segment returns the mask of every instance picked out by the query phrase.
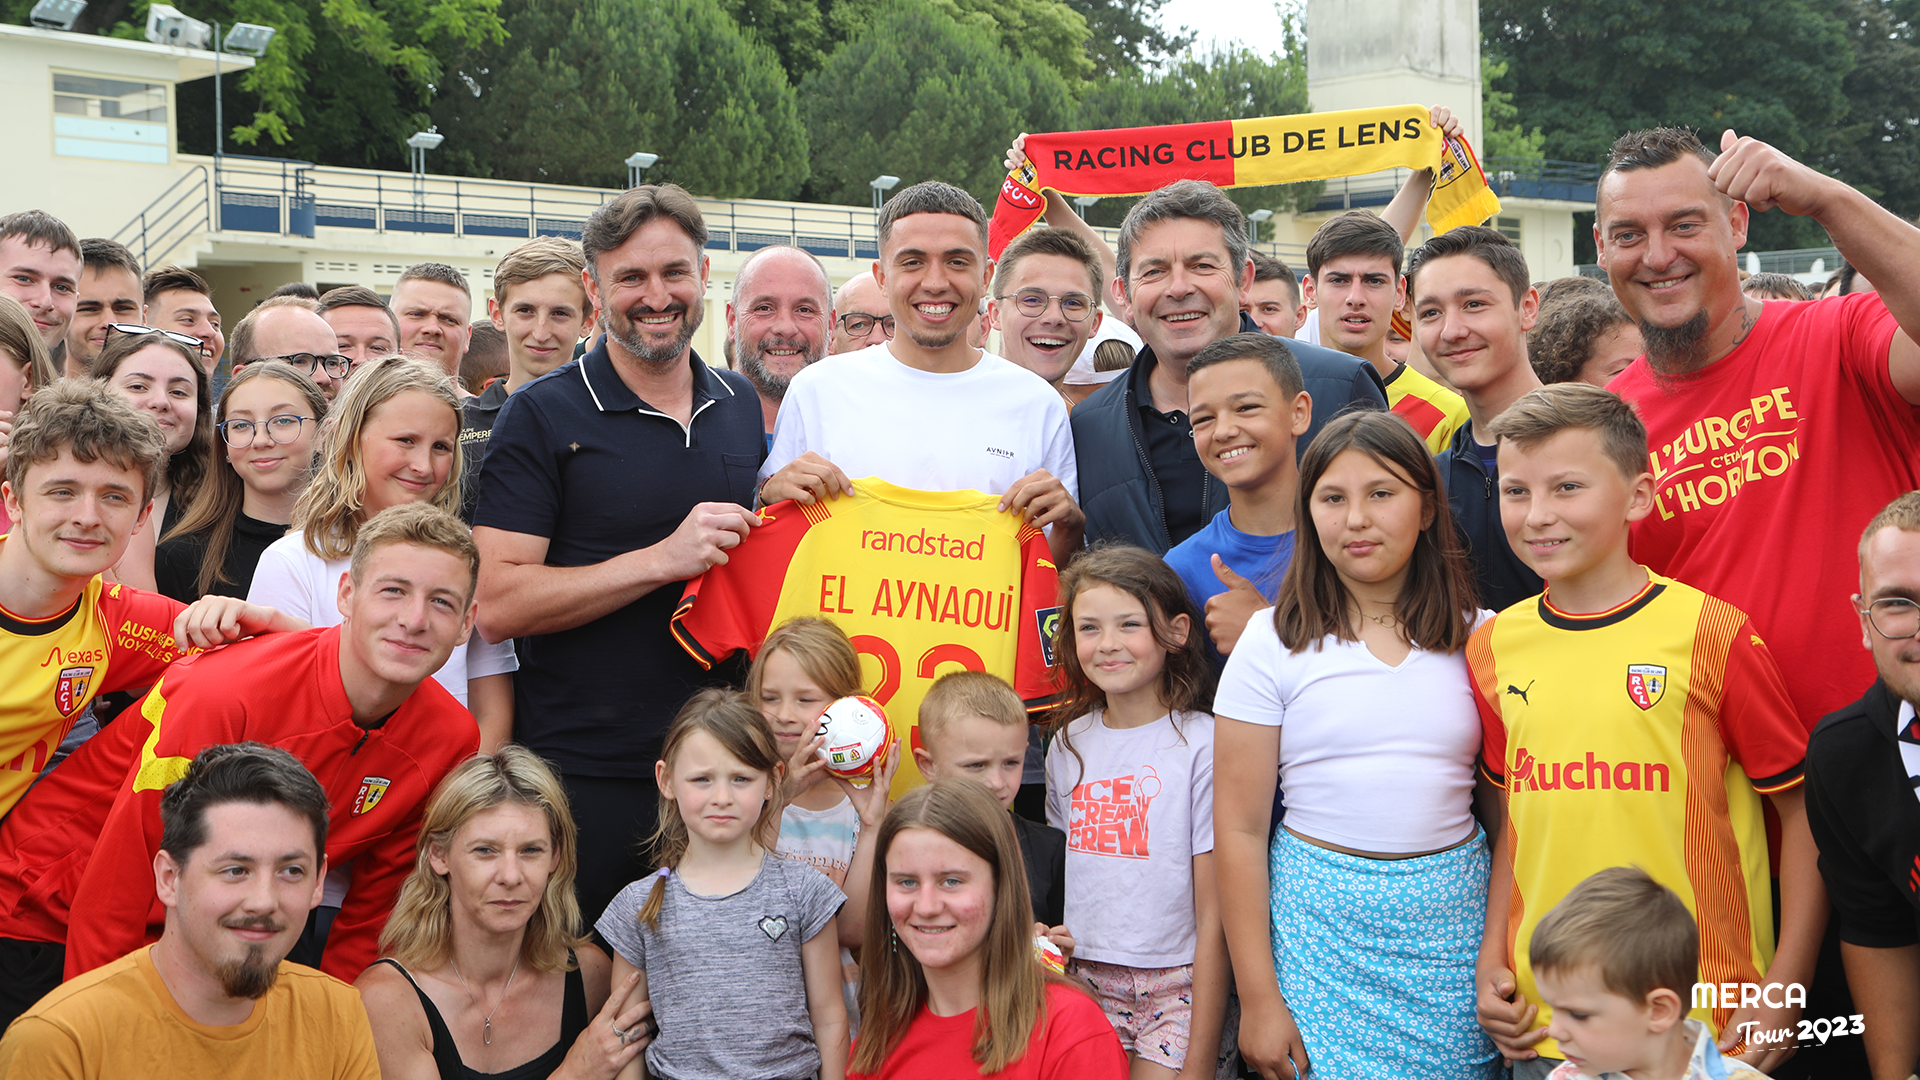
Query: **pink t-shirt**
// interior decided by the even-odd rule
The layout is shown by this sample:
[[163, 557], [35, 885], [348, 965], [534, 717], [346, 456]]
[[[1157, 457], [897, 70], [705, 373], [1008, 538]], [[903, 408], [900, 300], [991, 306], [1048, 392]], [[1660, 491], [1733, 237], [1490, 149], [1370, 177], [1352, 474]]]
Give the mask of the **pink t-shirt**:
[[1920, 410], [1902, 400], [1888, 373], [1888, 351], [1897, 324], [1876, 294], [1857, 294], [1810, 302], [1768, 302], [1748, 338], [1722, 359], [1696, 374], [1657, 381], [1642, 356], [1607, 387], [1635, 405], [1648, 429], [1656, 507], [1632, 533], [1632, 555], [1655, 572], [1678, 579], [1747, 612], [1779, 663], [1800, 720], [1810, 730], [1822, 716], [1856, 699], [1876, 677], [1848, 598], [1858, 590], [1857, 540], [1869, 520], [1894, 497], [1920, 487]]

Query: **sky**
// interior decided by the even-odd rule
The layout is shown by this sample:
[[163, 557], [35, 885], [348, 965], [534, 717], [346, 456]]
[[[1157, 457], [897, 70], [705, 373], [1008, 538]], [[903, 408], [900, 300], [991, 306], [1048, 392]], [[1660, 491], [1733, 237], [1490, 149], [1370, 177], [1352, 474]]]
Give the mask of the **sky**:
[[1184, 25], [1199, 32], [1198, 44], [1203, 46], [1213, 40], [1238, 42], [1263, 53], [1274, 51], [1280, 38], [1282, 23], [1273, 0], [1169, 0], [1161, 10], [1161, 24], [1169, 29]]

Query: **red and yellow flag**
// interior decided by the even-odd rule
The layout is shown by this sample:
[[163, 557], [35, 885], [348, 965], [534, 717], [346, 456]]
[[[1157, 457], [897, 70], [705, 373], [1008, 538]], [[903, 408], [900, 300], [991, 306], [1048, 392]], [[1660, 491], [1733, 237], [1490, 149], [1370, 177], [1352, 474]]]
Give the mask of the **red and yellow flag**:
[[1029, 163], [1008, 176], [1000, 190], [991, 222], [990, 251], [994, 256], [1042, 215], [1046, 188], [1067, 195], [1123, 196], [1144, 194], [1181, 179], [1207, 180], [1220, 187], [1271, 185], [1364, 174], [1397, 167], [1434, 169], [1436, 181], [1426, 215], [1436, 234], [1495, 215], [1501, 206], [1471, 148], [1463, 140], [1443, 138], [1430, 124], [1427, 106], [1402, 106], [1162, 126], [1028, 135], [1025, 145]]

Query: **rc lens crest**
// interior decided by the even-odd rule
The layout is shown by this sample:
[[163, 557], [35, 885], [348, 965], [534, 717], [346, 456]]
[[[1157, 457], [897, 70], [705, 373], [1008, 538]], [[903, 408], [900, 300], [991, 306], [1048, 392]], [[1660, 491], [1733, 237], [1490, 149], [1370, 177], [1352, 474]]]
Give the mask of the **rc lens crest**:
[[370, 811], [379, 803], [390, 786], [391, 782], [389, 778], [374, 776], [365, 776], [359, 788], [353, 813], [358, 816]]
[[1662, 665], [1635, 664], [1627, 667], [1627, 692], [1630, 699], [1641, 710], [1649, 710], [1661, 700], [1667, 685], [1667, 668]]

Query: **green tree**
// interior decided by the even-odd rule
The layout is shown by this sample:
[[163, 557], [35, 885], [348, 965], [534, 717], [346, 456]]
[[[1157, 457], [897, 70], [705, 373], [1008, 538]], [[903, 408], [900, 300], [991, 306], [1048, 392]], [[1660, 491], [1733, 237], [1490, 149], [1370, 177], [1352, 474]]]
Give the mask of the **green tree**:
[[509, 0], [506, 20], [512, 35], [505, 45], [462, 57], [463, 81], [436, 100], [433, 115], [448, 138], [437, 164], [449, 171], [527, 181], [618, 186], [625, 181], [624, 157], [640, 149], [661, 155], [648, 178], [675, 181], [704, 196], [792, 199], [808, 176], [807, 135], [799, 120], [796, 97], [771, 47], [748, 39], [714, 0]]
[[[192, 17], [229, 26], [240, 21], [269, 25], [278, 31], [264, 58], [227, 83], [225, 98], [229, 145], [256, 146], [267, 152], [343, 165], [405, 166], [403, 139], [426, 121], [426, 105], [447, 75], [446, 60], [461, 50], [503, 40], [505, 31], [497, 12], [498, 0], [198, 0], [187, 8]], [[76, 29], [141, 40], [150, 0], [95, 0]], [[212, 96], [211, 81], [185, 85], [180, 92], [182, 114], [198, 118]], [[212, 150], [211, 124], [183, 132], [183, 142], [192, 150]], [[6, 0], [6, 17], [24, 22], [32, 0]]]
[[868, 181], [883, 172], [901, 177], [904, 185], [933, 178], [963, 186], [989, 207], [1003, 177], [1000, 152], [1020, 130], [1060, 130], [1072, 122], [1074, 107], [1069, 87], [1056, 70], [1031, 56], [1014, 57], [980, 24], [958, 22], [934, 4], [889, 9], [861, 36], [836, 52], [799, 88], [812, 159], [811, 195], [821, 201], [860, 204], [869, 199]]
[[1891, 3], [1881, 0], [1843, 0], [1840, 10], [1845, 17], [1857, 64], [1842, 83], [1849, 109], [1834, 134], [1834, 148], [1817, 164], [1883, 203], [1895, 213], [1910, 219], [1920, 214], [1920, 0]]
[[1170, 32], [1159, 25], [1160, 12], [1167, 0], [1067, 0], [1070, 6], [1082, 15], [1091, 33], [1086, 46], [1098, 76], [1109, 78], [1131, 74], [1160, 63], [1186, 50], [1197, 36], [1184, 28]]
[[[1083, 97], [1078, 129], [1101, 129], [1236, 119], [1301, 113], [1308, 109], [1304, 43], [1290, 22], [1283, 52], [1263, 56], [1243, 47], [1227, 46], [1182, 56], [1163, 71], [1139, 73], [1094, 83]], [[1311, 204], [1323, 188], [1322, 181], [1303, 184], [1234, 188], [1226, 192], [1244, 209], [1297, 207]], [[1095, 205], [1087, 216], [1094, 224], [1117, 225], [1135, 200], [1109, 198]]]
[[[1727, 128], [1762, 139], [1801, 160], [1818, 161], [1829, 149], [1848, 107], [1842, 83], [1854, 64], [1846, 27], [1829, 0], [1773, 0], [1759, 5], [1736, 0], [1483, 0], [1480, 11], [1487, 46], [1511, 66], [1512, 103], [1523, 121], [1544, 131], [1543, 152], [1547, 158], [1600, 163], [1620, 133], [1658, 125], [1689, 125], [1713, 146]], [[1755, 216], [1749, 247], [1759, 250], [1824, 244], [1824, 232], [1812, 221], [1775, 211]]]
[[721, 6], [745, 30], [773, 47], [795, 85], [819, 69], [834, 50], [860, 37], [894, 8], [920, 5], [941, 12], [956, 22], [985, 30], [1014, 57], [1033, 57], [1052, 67], [1072, 85], [1091, 75], [1095, 66], [1086, 49], [1090, 33], [1085, 16], [1064, 0], [721, 0]]
[[1521, 125], [1519, 111], [1512, 103], [1512, 93], [1495, 89], [1495, 84], [1506, 75], [1510, 65], [1504, 61], [1496, 62], [1484, 52], [1481, 60], [1483, 95], [1484, 146], [1480, 151], [1484, 156], [1540, 160], [1545, 137], [1537, 125], [1529, 132]]

